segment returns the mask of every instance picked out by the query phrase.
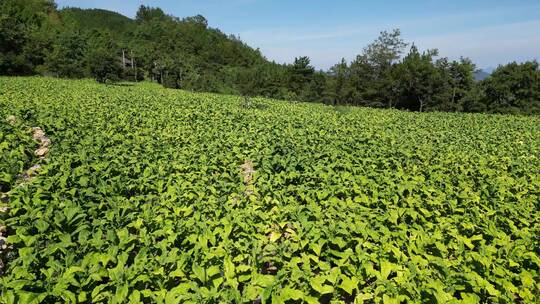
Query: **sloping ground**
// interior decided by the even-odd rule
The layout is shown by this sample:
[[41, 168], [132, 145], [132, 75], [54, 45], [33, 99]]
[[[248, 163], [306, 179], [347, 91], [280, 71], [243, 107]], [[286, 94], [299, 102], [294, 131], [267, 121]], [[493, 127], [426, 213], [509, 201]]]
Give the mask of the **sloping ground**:
[[540, 174], [540, 119], [536, 117], [498, 116], [430, 113], [424, 114], [356, 108], [334, 108], [328, 106], [257, 99], [250, 101], [261, 106], [247, 106], [241, 98], [162, 89], [149, 83], [135, 86], [102, 86], [86, 80], [69, 81], [40, 78], [0, 78], [0, 114], [25, 118], [29, 125], [42, 127], [54, 144], [38, 177], [12, 193], [9, 210], [0, 223], [9, 229], [8, 243], [14, 248], [7, 262], [5, 275], [0, 279], [0, 302], [23, 303], [30, 299], [47, 302], [167, 302], [226, 302], [249, 303], [254, 301], [331, 302], [397, 303], [401, 301], [424, 302], [533, 302], [539, 296]]

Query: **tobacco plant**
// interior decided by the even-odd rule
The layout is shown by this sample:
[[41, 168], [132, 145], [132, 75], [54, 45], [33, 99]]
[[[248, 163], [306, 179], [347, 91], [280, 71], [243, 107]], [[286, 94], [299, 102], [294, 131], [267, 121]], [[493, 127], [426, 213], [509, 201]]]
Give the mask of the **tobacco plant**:
[[[252, 98], [257, 107], [246, 107], [242, 97], [195, 93], [165, 89], [147, 83], [130, 86], [105, 86], [86, 80], [61, 80], [46, 78], [0, 78], [0, 152], [0, 181], [9, 193], [9, 211], [0, 221], [9, 231], [8, 242], [13, 248], [0, 281], [0, 303], [418, 303], [533, 303], [539, 299], [540, 173], [540, 118], [533, 117], [473, 114], [416, 113], [362, 108], [337, 109], [330, 106]], [[14, 178], [33, 164], [31, 135], [3, 121], [10, 114], [26, 126], [41, 127], [53, 143], [37, 177], [23, 186], [13, 188]]]

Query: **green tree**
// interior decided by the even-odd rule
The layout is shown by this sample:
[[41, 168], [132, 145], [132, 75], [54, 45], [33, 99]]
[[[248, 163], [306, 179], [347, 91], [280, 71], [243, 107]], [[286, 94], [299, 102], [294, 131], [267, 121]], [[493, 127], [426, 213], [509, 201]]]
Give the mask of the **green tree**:
[[326, 79], [325, 102], [329, 103], [333, 105], [344, 104], [348, 104], [352, 101], [350, 98], [350, 89], [349, 87], [350, 83], [349, 68], [346, 61], [343, 57], [341, 62], [331, 67], [328, 73], [328, 77]]
[[191, 23], [198, 26], [205, 28], [207, 28], [208, 24], [208, 22], [206, 18], [204, 16], [200, 15], [196, 15], [196, 16], [187, 17], [182, 20], [187, 23]]
[[536, 114], [540, 113], [540, 75], [539, 64], [535, 61], [519, 63], [514, 62], [503, 66], [500, 66], [493, 72], [491, 76], [484, 80], [480, 85], [484, 92], [483, 102], [489, 112], [502, 113], [513, 113]]
[[313, 79], [315, 73], [315, 69], [312, 65], [311, 67], [310, 58], [306, 56], [302, 57], [296, 57], [294, 63], [289, 67], [290, 74], [288, 82], [289, 87], [292, 92], [301, 100], [306, 100], [306, 98], [309, 94], [308, 90], [309, 90], [308, 86]]
[[460, 58], [460, 61], [452, 61], [447, 71], [449, 78], [449, 83], [452, 94], [451, 99], [449, 99], [449, 105], [445, 107], [441, 108], [441, 110], [452, 111], [463, 111], [464, 107], [463, 106], [464, 99], [475, 86], [474, 72], [476, 68], [475, 64], [468, 58]]
[[433, 96], [434, 101], [430, 109], [440, 111], [462, 111], [464, 99], [468, 92], [475, 86], [474, 75], [475, 65], [468, 59], [462, 58], [458, 61], [451, 61], [446, 58], [440, 58], [433, 63], [438, 73], [439, 80], [438, 87]]
[[395, 78], [399, 84], [400, 99], [396, 107], [422, 112], [431, 109], [436, 106], [436, 100], [435, 96], [440, 93], [441, 86], [443, 83], [440, 72], [434, 64], [432, 59], [438, 54], [437, 50], [430, 50], [420, 53], [414, 44], [401, 63], [397, 64], [393, 72]]
[[143, 5], [141, 5], [138, 10], [136, 14], [135, 20], [140, 23], [153, 21], [156, 20], [162, 20], [166, 19], [166, 14], [160, 8], [156, 8]]
[[118, 46], [113, 41], [108, 33], [95, 31], [94, 30], [89, 41], [88, 51], [86, 55], [86, 61], [88, 65], [89, 72], [96, 81], [100, 83], [105, 83], [109, 81], [117, 81], [121, 78], [123, 70], [121, 64], [120, 57], [118, 54]]
[[468, 112], [487, 112], [487, 106], [485, 102], [485, 93], [483, 89], [480, 85], [474, 85], [471, 90], [467, 91], [463, 98], [462, 103], [463, 107], [463, 111]]
[[377, 39], [365, 48], [362, 54], [357, 59], [357, 61], [363, 62], [372, 67], [375, 77], [379, 77], [384, 76], [387, 70], [391, 68], [391, 66], [399, 60], [408, 44], [401, 38], [401, 32], [399, 29], [395, 29], [390, 32], [382, 31]]
[[354, 98], [357, 105], [362, 105], [380, 107], [391, 107], [395, 106], [395, 96], [398, 88], [392, 77], [393, 65], [399, 61], [407, 45], [401, 37], [401, 33], [399, 29], [395, 29], [390, 32], [385, 31], [381, 32], [378, 38], [364, 49], [362, 53], [352, 62], [350, 67], [351, 79], [350, 77], [351, 85], [355, 90]]
[[43, 0], [2, 0], [0, 3], [0, 74], [9, 75], [19, 75], [32, 74], [36, 72], [36, 67], [43, 63], [44, 54], [49, 45], [50, 39], [49, 34], [51, 33], [50, 29], [43, 31], [39, 30], [44, 26], [51, 27], [55, 20], [56, 6], [53, 1]]
[[87, 51], [87, 43], [86, 38], [81, 32], [72, 30], [63, 30], [58, 36], [54, 44], [51, 52], [46, 56], [46, 69], [60, 77], [75, 78], [81, 78], [86, 75], [85, 54]]

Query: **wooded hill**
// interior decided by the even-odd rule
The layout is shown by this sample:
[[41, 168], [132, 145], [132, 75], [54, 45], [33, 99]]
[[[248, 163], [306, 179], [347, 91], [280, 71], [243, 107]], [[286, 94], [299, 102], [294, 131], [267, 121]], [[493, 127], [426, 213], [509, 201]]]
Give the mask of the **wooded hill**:
[[169, 15], [158, 8], [141, 6], [134, 19], [107, 10], [70, 8], [59, 10], [52, 0], [3, 0], [0, 4], [0, 75], [22, 75], [41, 74], [69, 78], [94, 77], [98, 82], [152, 80], [171, 88], [293, 100], [377, 107], [389, 107], [417, 111], [450, 111], [540, 114], [540, 70], [537, 62], [513, 63], [500, 67], [489, 77], [479, 82], [474, 80], [475, 64], [468, 59], [453, 61], [438, 55], [438, 50], [419, 50], [414, 44], [403, 41], [398, 30], [384, 32], [372, 43], [364, 48], [352, 62], [342, 61], [327, 71], [318, 71], [311, 65], [308, 57], [297, 57], [292, 64], [279, 64], [266, 59], [260, 51], [247, 45], [238, 38], [211, 27], [202, 15], [180, 18]]
[[59, 11], [61, 17], [64, 22], [82, 30], [107, 30], [113, 35], [123, 38], [130, 32], [136, 28], [136, 23], [131, 19], [118, 13], [106, 10], [100, 9], [65, 8]]

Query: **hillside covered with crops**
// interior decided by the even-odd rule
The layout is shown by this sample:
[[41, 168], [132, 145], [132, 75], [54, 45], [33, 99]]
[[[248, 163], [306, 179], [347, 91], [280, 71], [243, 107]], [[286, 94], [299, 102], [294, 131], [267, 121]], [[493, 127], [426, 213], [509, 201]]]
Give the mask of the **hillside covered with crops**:
[[102, 85], [89, 80], [60, 80], [48, 78], [4, 78], [0, 78], [0, 288], [0, 303], [440, 303], [533, 303], [540, 297], [540, 117], [473, 114], [422, 113], [322, 105], [189, 92], [163, 88], [155, 83]]

